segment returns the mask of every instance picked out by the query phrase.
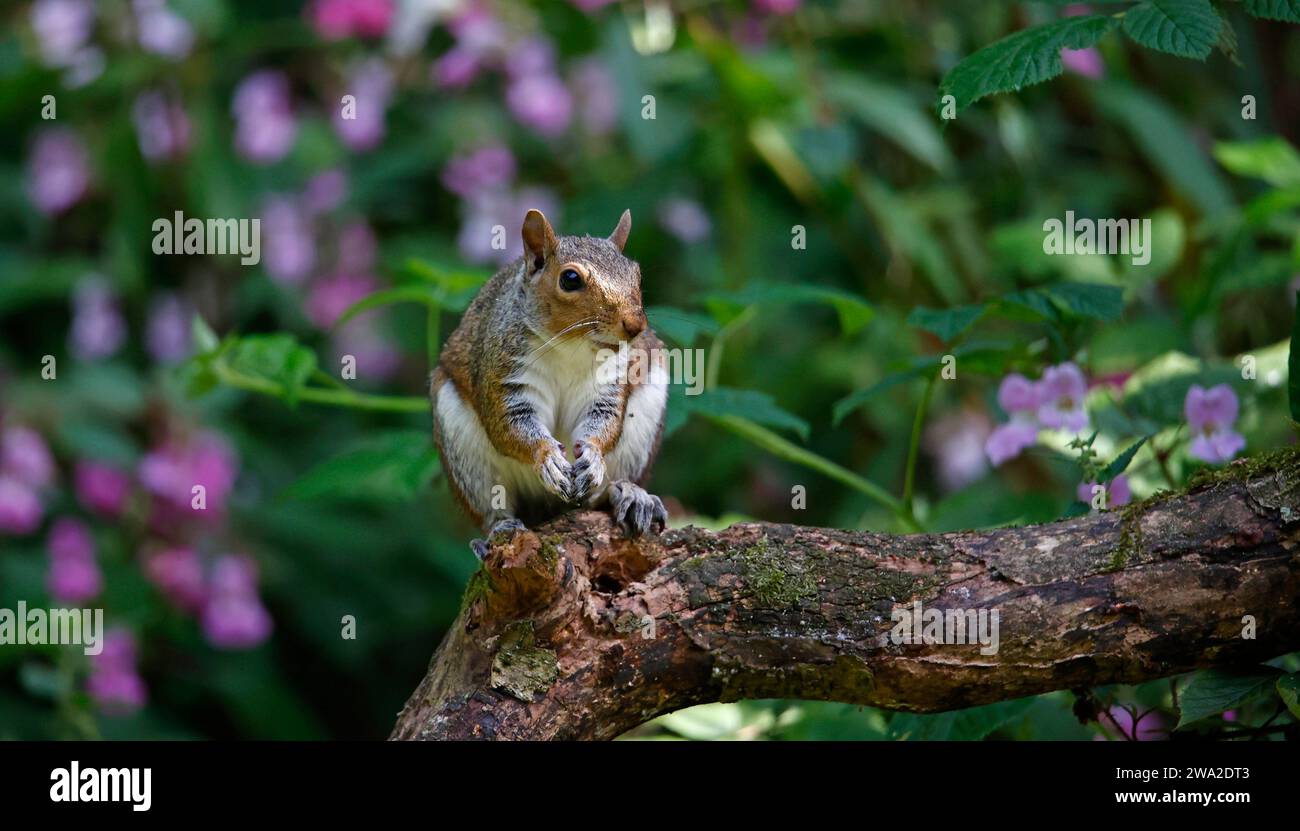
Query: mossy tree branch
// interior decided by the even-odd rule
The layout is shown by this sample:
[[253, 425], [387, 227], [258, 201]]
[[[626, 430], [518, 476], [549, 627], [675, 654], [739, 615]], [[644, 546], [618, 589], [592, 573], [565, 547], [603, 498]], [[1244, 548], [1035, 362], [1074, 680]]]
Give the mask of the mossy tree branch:
[[[706, 702], [775, 697], [834, 700], [916, 712], [943, 711], [1050, 691], [1161, 678], [1200, 667], [1261, 661], [1300, 648], [1300, 455], [1286, 451], [1238, 463], [1198, 481], [1185, 493], [1163, 494], [1120, 510], [1037, 526], [942, 534], [897, 536], [761, 523], [740, 524], [717, 534], [689, 528], [638, 541], [625, 539], [602, 513], [571, 513], [539, 529], [495, 542], [457, 618], [395, 724], [393, 739], [609, 739], [664, 712]], [[1000, 642], [996, 655], [982, 655], [979, 645], [895, 644], [888, 637], [893, 609], [916, 601], [934, 609], [999, 610]], [[1242, 638], [1245, 615], [1255, 616], [1256, 638]]]

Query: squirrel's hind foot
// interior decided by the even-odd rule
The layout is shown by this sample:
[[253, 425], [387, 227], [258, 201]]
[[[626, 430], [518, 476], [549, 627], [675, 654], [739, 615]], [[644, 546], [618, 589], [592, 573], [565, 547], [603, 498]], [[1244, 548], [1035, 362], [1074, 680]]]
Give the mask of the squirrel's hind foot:
[[519, 519], [511, 517], [495, 521], [487, 531], [487, 539], [475, 539], [470, 541], [470, 548], [480, 562], [486, 558], [492, 539], [499, 534], [512, 535], [519, 531], [527, 530], [526, 525]]
[[614, 520], [622, 526], [629, 536], [638, 537], [648, 531], [657, 532], [663, 531], [667, 522], [667, 512], [660, 498], [648, 492], [632, 482], [625, 480], [611, 482], [609, 495], [610, 509]]

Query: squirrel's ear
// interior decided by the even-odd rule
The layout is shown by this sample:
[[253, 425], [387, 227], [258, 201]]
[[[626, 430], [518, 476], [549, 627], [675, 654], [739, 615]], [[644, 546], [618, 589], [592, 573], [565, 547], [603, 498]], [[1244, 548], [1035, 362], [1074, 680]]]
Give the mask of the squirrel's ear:
[[522, 228], [522, 238], [529, 265], [531, 270], [537, 270], [543, 265], [546, 258], [554, 254], [556, 246], [556, 238], [551, 225], [542, 213], [534, 208], [527, 212]]
[[621, 216], [617, 226], [608, 238], [621, 252], [623, 250], [629, 235], [631, 226], [631, 217], [630, 210], [625, 210]]

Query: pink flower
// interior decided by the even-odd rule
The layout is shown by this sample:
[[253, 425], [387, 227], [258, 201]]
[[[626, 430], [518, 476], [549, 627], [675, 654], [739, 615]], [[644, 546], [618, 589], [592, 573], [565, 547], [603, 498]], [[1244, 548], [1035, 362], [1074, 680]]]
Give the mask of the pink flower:
[[562, 81], [554, 75], [544, 74], [518, 78], [509, 83], [505, 100], [511, 112], [519, 122], [548, 137], [554, 137], [564, 132], [571, 120], [573, 108], [572, 97]]
[[435, 61], [433, 68], [433, 79], [438, 86], [444, 89], [461, 89], [471, 84], [478, 74], [482, 66], [481, 57], [470, 49], [458, 45], [449, 50]]
[[30, 534], [39, 527], [43, 514], [43, 507], [35, 489], [23, 482], [0, 471], [0, 533], [19, 536]]
[[985, 452], [992, 464], [998, 466], [1020, 454], [1024, 450], [1037, 442], [1039, 428], [1032, 420], [1015, 419], [994, 429], [984, 443]]
[[[1115, 508], [1128, 504], [1132, 498], [1127, 477], [1122, 474], [1113, 479], [1108, 486], [1104, 486], [1105, 503], [1105, 508]], [[1079, 501], [1091, 504], [1093, 499], [1093, 489], [1097, 482], [1080, 482], [1076, 492]]]
[[1082, 373], [1074, 363], [1067, 362], [1046, 370], [1038, 386], [1039, 406], [1037, 412], [1038, 419], [1045, 426], [1056, 429], [1064, 429], [1077, 433], [1087, 428], [1089, 421], [1084, 407], [1087, 385]]
[[126, 338], [126, 324], [118, 308], [116, 300], [107, 282], [99, 275], [90, 275], [79, 282], [73, 294], [73, 318], [69, 337], [70, 347], [75, 356], [81, 360], [90, 361], [110, 357], [120, 349]]
[[161, 364], [172, 364], [180, 362], [190, 355], [193, 347], [191, 326], [192, 312], [189, 306], [176, 294], [167, 293], [156, 296], [151, 303], [146, 326], [145, 345], [153, 360]]
[[697, 201], [683, 197], [668, 197], [658, 204], [657, 217], [661, 225], [671, 234], [684, 244], [694, 244], [707, 239], [711, 232], [711, 221], [706, 211]]
[[91, 657], [91, 673], [87, 680], [87, 692], [103, 712], [110, 715], [127, 715], [143, 707], [147, 699], [146, 685], [136, 670], [136, 650], [133, 636], [126, 629], [116, 628], [105, 634], [102, 652]]
[[337, 266], [341, 271], [368, 272], [374, 267], [377, 251], [377, 242], [373, 231], [365, 220], [356, 220], [345, 225], [338, 233], [337, 253], [336, 258]]
[[102, 591], [102, 576], [95, 560], [95, 546], [94, 541], [85, 525], [76, 519], [62, 518], [55, 522], [51, 528], [47, 542], [50, 565], [46, 580], [47, 590], [56, 601], [74, 605], [95, 597]]
[[1232, 429], [1238, 416], [1239, 406], [1237, 396], [1227, 384], [1220, 384], [1207, 390], [1196, 384], [1189, 389], [1185, 401], [1185, 415], [1194, 437], [1190, 449], [1191, 456], [1211, 464], [1218, 464], [1231, 460], [1245, 447], [1245, 438]]
[[147, 577], [163, 594], [169, 601], [182, 610], [197, 614], [204, 606], [208, 597], [201, 558], [195, 550], [187, 547], [178, 547], [163, 550], [149, 556], [146, 562], [145, 572]]
[[140, 93], [132, 108], [132, 117], [142, 155], [152, 161], [174, 159], [184, 155], [190, 146], [191, 126], [184, 108], [166, 93], [155, 90]]
[[[215, 433], [203, 432], [182, 441], [170, 441], [146, 454], [140, 463], [137, 473], [144, 488], [156, 496], [168, 507], [186, 513], [191, 512], [219, 517], [224, 511], [228, 495], [235, 481], [238, 465], [236, 456], [222, 437]], [[198, 512], [192, 508], [193, 488], [198, 485], [204, 486], [206, 509]]]
[[383, 337], [378, 325], [379, 319], [373, 316], [364, 316], [349, 321], [338, 330], [333, 339], [333, 347], [336, 359], [348, 354], [356, 359], [357, 377], [359, 381], [386, 380], [396, 373], [401, 366], [402, 354], [394, 345]]
[[1101, 79], [1105, 74], [1103, 58], [1099, 52], [1094, 46], [1079, 50], [1067, 49], [1061, 49], [1061, 58], [1065, 69], [1091, 79]]
[[228, 555], [219, 559], [214, 568], [210, 596], [203, 611], [202, 624], [204, 633], [210, 643], [221, 649], [247, 649], [262, 643], [271, 633], [273, 626], [270, 616], [257, 595], [257, 577], [255, 564], [247, 557]]
[[441, 181], [448, 190], [464, 198], [472, 198], [484, 192], [503, 190], [513, 181], [516, 170], [515, 159], [509, 149], [500, 145], [487, 145], [465, 154], [452, 157], [442, 171]]
[[292, 148], [297, 134], [298, 122], [293, 112], [288, 78], [280, 72], [272, 70], [261, 70], [245, 78], [236, 89], [231, 108], [236, 120], [235, 147], [244, 157], [257, 164], [269, 164], [279, 160]]
[[0, 431], [0, 474], [9, 475], [21, 481], [34, 490], [43, 489], [52, 483], [56, 472], [54, 463], [47, 446], [40, 434], [31, 428], [19, 425], [11, 425]]
[[138, 37], [141, 46], [147, 51], [176, 60], [186, 57], [190, 52], [194, 37], [192, 28], [186, 19], [167, 8], [163, 0], [134, 0]]
[[587, 132], [593, 135], [606, 135], [614, 129], [618, 120], [618, 91], [613, 75], [604, 62], [594, 58], [582, 61], [573, 70], [570, 77], [570, 83], [577, 105], [579, 121]]
[[90, 179], [88, 157], [84, 145], [74, 132], [65, 128], [48, 128], [37, 134], [27, 165], [26, 186], [28, 196], [39, 212], [49, 215], [62, 213], [77, 203], [85, 195]]
[[381, 37], [387, 32], [393, 20], [395, 9], [393, 0], [314, 0], [307, 8], [308, 19], [321, 37], [328, 40], [335, 40], [351, 36], [367, 38]]
[[924, 434], [924, 446], [936, 465], [938, 478], [943, 489], [950, 492], [960, 489], [978, 480], [988, 469], [988, 462], [985, 457], [984, 446], [992, 428], [989, 418], [982, 412], [963, 409], [937, 419], [927, 427]]
[[371, 60], [362, 65], [351, 77], [346, 92], [354, 97], [355, 105], [348, 108], [345, 117], [345, 108], [341, 105], [333, 109], [332, 120], [336, 132], [347, 146], [354, 151], [366, 151], [378, 146], [386, 133], [385, 114], [392, 91], [393, 82], [392, 73], [381, 60]]
[[310, 179], [304, 191], [303, 197], [307, 210], [314, 214], [327, 213], [339, 207], [346, 198], [348, 191], [348, 178], [342, 170], [335, 168], [320, 172]]
[[791, 14], [798, 10], [801, 4], [801, 0], [754, 0], [754, 7], [761, 12], [777, 15], [786, 15]]
[[271, 196], [262, 207], [263, 258], [267, 272], [276, 281], [287, 284], [298, 284], [307, 277], [316, 263], [317, 253], [310, 217], [296, 199], [283, 196]]
[[375, 279], [369, 274], [356, 274], [340, 272], [330, 276], [319, 279], [312, 285], [305, 306], [309, 318], [321, 329], [329, 328], [352, 305], [373, 292], [376, 287]]
[[76, 463], [74, 474], [75, 490], [79, 500], [87, 509], [99, 515], [111, 518], [119, 516], [124, 509], [130, 493], [131, 481], [129, 474], [113, 466], [90, 460], [82, 460]]
[[549, 217], [558, 216], [561, 204], [551, 191], [538, 188], [528, 188], [515, 193], [484, 193], [467, 202], [469, 211], [461, 227], [457, 241], [462, 256], [469, 262], [504, 264], [522, 255], [522, 242], [519, 233], [506, 233], [505, 247], [500, 249], [493, 247], [496, 236], [494, 229], [498, 224], [508, 229], [520, 227], [528, 209], [536, 208]]
[[1035, 413], [1040, 405], [1038, 386], [1020, 374], [1012, 373], [1005, 377], [1000, 384], [998, 394], [999, 406], [1010, 415], [1018, 413]]
[[89, 39], [94, 22], [95, 10], [92, 0], [36, 0], [30, 8], [30, 22], [38, 42], [43, 62], [48, 66], [65, 68], [73, 63], [76, 56]]
[[1155, 712], [1144, 714], [1137, 725], [1136, 736], [1134, 734], [1134, 719], [1128, 709], [1118, 706], [1113, 706], [1100, 717], [1099, 722], [1105, 732], [1105, 736], [1097, 736], [1094, 740], [1104, 740], [1108, 738], [1116, 740], [1160, 741], [1169, 740], [1168, 728], [1162, 714]]

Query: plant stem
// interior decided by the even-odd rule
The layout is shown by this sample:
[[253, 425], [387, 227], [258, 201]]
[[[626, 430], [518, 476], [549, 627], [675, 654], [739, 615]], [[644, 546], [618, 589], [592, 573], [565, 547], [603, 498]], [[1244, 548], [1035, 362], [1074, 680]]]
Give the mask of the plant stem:
[[[427, 412], [429, 405], [423, 397], [387, 396], [353, 392], [348, 390], [325, 389], [317, 387], [304, 387], [297, 395], [298, 400], [312, 403], [373, 411], [400, 412]], [[272, 381], [242, 374], [217, 361], [211, 365], [219, 380], [225, 385], [246, 391], [258, 393], [285, 400], [287, 396], [282, 385]]]
[[717, 388], [720, 367], [726, 341], [731, 336], [741, 327], [748, 323], [755, 313], [756, 306], [749, 306], [732, 320], [723, 326], [714, 337], [710, 347], [706, 377], [706, 389], [711, 390]]
[[913, 499], [915, 475], [919, 452], [919, 447], [923, 425], [939, 375], [937, 372], [928, 380], [921, 400], [917, 408], [910, 438], [907, 458], [902, 503], [902, 507], [909, 515], [914, 517], [913, 508]]
[[778, 434], [747, 419], [733, 415], [716, 415], [700, 413], [706, 418], [724, 428], [746, 439], [779, 458], [809, 468], [858, 491], [892, 512], [902, 525], [910, 532], [922, 532], [920, 525], [904, 508], [901, 502], [879, 486], [843, 467], [823, 457], [793, 443]]

